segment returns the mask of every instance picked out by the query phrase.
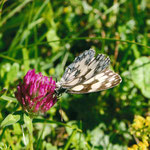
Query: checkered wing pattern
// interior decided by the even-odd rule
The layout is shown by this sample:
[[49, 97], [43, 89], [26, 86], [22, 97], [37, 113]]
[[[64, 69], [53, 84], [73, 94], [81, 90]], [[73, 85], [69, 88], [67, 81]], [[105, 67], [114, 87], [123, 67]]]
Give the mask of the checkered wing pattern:
[[63, 76], [60, 81], [57, 84], [58, 89], [63, 88], [64, 90], [65, 88], [68, 93], [73, 93], [78, 94], [94, 92], [100, 91], [111, 88], [117, 85], [121, 82], [121, 78], [119, 75], [112, 71], [108, 69], [109, 65], [110, 65], [110, 61], [109, 57], [105, 57], [105, 55], [103, 54], [98, 54], [95, 58], [95, 51], [91, 49], [89, 50], [87, 50], [77, 57], [75, 59], [72, 64], [71, 64], [67, 67]]

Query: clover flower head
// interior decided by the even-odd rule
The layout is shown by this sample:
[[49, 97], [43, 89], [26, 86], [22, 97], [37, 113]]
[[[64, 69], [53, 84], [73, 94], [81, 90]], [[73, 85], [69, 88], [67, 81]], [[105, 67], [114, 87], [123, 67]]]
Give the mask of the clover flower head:
[[48, 78], [49, 77], [44, 76], [40, 73], [36, 74], [35, 71], [35, 69], [28, 71], [23, 80], [23, 83], [19, 83], [19, 84], [17, 87], [17, 91], [15, 94], [15, 95], [17, 99], [20, 103], [25, 111], [32, 113], [37, 113], [41, 112], [43, 113], [49, 110], [57, 101], [57, 97], [55, 93], [56, 84], [52, 77]]

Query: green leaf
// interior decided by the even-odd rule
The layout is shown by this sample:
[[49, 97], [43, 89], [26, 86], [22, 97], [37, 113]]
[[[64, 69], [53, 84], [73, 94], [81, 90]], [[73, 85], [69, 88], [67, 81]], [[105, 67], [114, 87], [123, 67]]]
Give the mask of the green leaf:
[[64, 150], [67, 150], [68, 149], [70, 145], [73, 140], [73, 138], [77, 132], [77, 130], [73, 130], [72, 133], [67, 142], [65, 145]]
[[[59, 40], [59, 37], [58, 37], [55, 29], [53, 28], [49, 29], [49, 30], [46, 35], [47, 39], [47, 41], [51, 41], [51, 39], [55, 40]], [[55, 52], [59, 50], [59, 42], [55, 43], [49, 43], [49, 44], [53, 49]]]
[[130, 66], [130, 69], [131, 77], [135, 85], [140, 89], [142, 93], [145, 97], [150, 98], [150, 59], [147, 57], [141, 57], [137, 59], [136, 59], [133, 64], [134, 65]]
[[25, 48], [22, 49], [24, 63], [25, 72], [26, 74], [29, 69], [29, 58], [28, 53], [29, 53], [27, 49]]
[[4, 95], [3, 94], [0, 98], [1, 99], [11, 102], [13, 102], [17, 103], [18, 102], [16, 98], [14, 98]]
[[46, 143], [46, 150], [57, 150], [57, 147], [52, 145], [51, 143]]
[[93, 130], [92, 130], [90, 134], [91, 134], [91, 141], [92, 145], [96, 146], [105, 145], [105, 143], [108, 144], [109, 142], [109, 137], [106, 135], [105, 137], [103, 126], [106, 126], [102, 124], [101, 124], [98, 126]]
[[32, 123], [32, 119], [28, 116], [25, 114], [24, 115], [24, 121], [28, 129], [30, 134], [32, 134], [33, 128]]
[[1, 126], [3, 127], [11, 125], [19, 121], [20, 119], [20, 115], [14, 115], [10, 114], [2, 121]]
[[15, 123], [17, 124], [13, 124], [14, 133], [18, 135], [21, 135], [22, 133], [22, 131], [19, 123]]
[[8, 86], [9, 84], [14, 82], [17, 78], [17, 74], [19, 71], [19, 64], [18, 63], [14, 63], [11, 67], [8, 73], [7, 74], [7, 82]]

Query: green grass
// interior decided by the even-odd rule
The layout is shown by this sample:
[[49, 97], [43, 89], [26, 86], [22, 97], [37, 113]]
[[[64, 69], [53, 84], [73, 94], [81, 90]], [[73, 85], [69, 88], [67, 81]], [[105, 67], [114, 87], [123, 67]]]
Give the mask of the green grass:
[[[150, 111], [150, 79], [149, 70], [150, 40], [150, 18], [149, 20], [150, 5], [147, 0], [134, 0], [106, 1], [92, 0], [82, 1], [78, 0], [56, 1], [48, 0], [42, 1], [38, 0], [34, 1], [29, 0], [19, 1], [8, 1], [2, 0], [0, 3], [0, 97], [0, 123], [10, 114], [17, 115], [24, 115], [20, 112], [21, 108], [16, 101], [14, 93], [19, 82], [29, 69], [35, 68], [37, 72], [41, 72], [45, 75], [53, 78], [59, 80], [63, 74], [65, 67], [71, 63], [75, 57], [85, 50], [92, 48], [96, 50], [96, 53], [103, 53], [107, 55], [111, 58], [111, 68], [116, 72], [120, 74], [123, 80], [121, 84], [115, 88], [104, 91], [91, 94], [81, 95], [63, 94], [58, 102], [44, 115], [36, 117], [33, 121], [33, 145], [34, 149], [67, 149], [90, 149], [97, 150], [102, 149], [106, 150], [125, 149], [136, 142], [132, 136], [129, 129], [135, 115], [141, 115], [144, 117], [148, 115]], [[27, 149], [29, 136], [28, 126], [23, 125], [23, 117], [20, 121], [9, 126], [0, 128], [0, 146], [4, 149]], [[63, 111], [62, 116], [59, 112], [60, 108]], [[65, 121], [61, 122], [61, 116]], [[5, 87], [7, 91], [3, 90]]]

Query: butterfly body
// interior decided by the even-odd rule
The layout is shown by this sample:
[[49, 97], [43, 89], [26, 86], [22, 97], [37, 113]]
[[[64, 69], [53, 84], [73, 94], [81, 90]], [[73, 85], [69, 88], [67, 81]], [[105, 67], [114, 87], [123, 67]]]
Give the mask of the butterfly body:
[[65, 72], [60, 81], [56, 83], [57, 88], [56, 89], [58, 93], [63, 90], [69, 93], [79, 94], [95, 92], [105, 90], [113, 87], [119, 84], [121, 81], [122, 80], [120, 76], [119, 75], [108, 68], [110, 64], [110, 59], [103, 54], [98, 54], [95, 58], [95, 51], [91, 49], [89, 50], [87, 50], [81, 54], [77, 57], [75, 59], [72, 64], [71, 64], [66, 68]]

